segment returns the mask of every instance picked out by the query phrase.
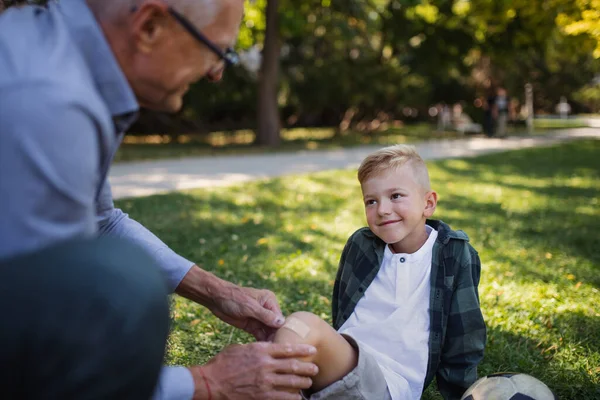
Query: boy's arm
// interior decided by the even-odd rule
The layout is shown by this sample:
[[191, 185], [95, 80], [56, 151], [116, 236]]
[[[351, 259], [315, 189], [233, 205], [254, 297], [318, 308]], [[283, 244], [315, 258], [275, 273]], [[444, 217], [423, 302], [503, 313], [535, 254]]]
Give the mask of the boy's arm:
[[341, 255], [339, 263], [333, 290], [332, 297], [332, 324], [335, 330], [339, 328], [336, 324], [337, 319], [339, 310], [339, 298], [342, 284], [341, 280], [343, 268], [346, 260], [347, 254], [351, 246], [352, 239], [352, 235], [347, 241]]
[[444, 399], [460, 399], [462, 395], [477, 378], [477, 367], [483, 357], [486, 340], [486, 329], [479, 303], [478, 287], [481, 269], [480, 259], [477, 253], [470, 245], [466, 244], [466, 248], [461, 259], [461, 264], [455, 277], [458, 281], [451, 302], [445, 339], [439, 367], [436, 375], [438, 388]]

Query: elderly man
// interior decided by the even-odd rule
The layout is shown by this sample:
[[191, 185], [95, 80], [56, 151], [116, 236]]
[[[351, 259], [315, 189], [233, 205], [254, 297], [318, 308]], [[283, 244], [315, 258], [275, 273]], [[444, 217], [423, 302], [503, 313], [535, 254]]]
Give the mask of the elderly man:
[[[114, 206], [106, 178], [109, 166], [126, 130], [135, 119], [140, 105], [155, 110], [178, 111], [189, 85], [202, 78], [219, 81], [226, 66], [237, 61], [232, 49], [243, 13], [243, 0], [62, 0], [45, 8], [30, 6], [6, 10], [0, 17], [0, 307], [4, 322], [0, 334], [1, 385], [3, 398], [68, 399], [233, 399], [299, 399], [298, 389], [309, 387], [317, 366], [297, 360], [316, 351], [313, 347], [277, 345], [267, 341], [284, 320], [274, 295], [270, 291], [239, 287], [215, 277], [172, 251], [150, 232]], [[167, 293], [173, 291], [209, 308], [219, 318], [254, 335], [261, 342], [226, 348], [204, 366], [161, 367], [168, 327]]]

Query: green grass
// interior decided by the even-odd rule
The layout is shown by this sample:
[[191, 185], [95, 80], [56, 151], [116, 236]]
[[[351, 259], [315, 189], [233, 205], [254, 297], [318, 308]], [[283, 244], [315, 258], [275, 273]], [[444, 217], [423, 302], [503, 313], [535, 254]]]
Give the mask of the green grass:
[[394, 144], [444, 138], [454, 138], [462, 136], [455, 132], [438, 132], [428, 124], [418, 124], [399, 127], [392, 127], [385, 130], [368, 133], [352, 131], [346, 132], [342, 135], [335, 135], [334, 128], [303, 128], [287, 129], [282, 131], [282, 144], [276, 148], [272, 148], [254, 145], [255, 135], [252, 131], [247, 130], [230, 132], [214, 132], [207, 135], [190, 135], [182, 136], [179, 142], [167, 142], [167, 137], [160, 136], [138, 137], [127, 137], [125, 142], [120, 147], [115, 158], [115, 162], [120, 162], [201, 156], [240, 154], [325, 149], [334, 149], [369, 144]]
[[584, 127], [588, 127], [589, 125], [586, 120], [582, 119], [578, 117], [572, 117], [568, 119], [552, 118], [547, 118], [539, 117], [534, 120], [534, 127], [541, 130], [548, 129], [578, 128]]
[[[342, 135], [336, 135], [334, 128], [298, 128], [282, 130], [282, 144], [276, 148], [254, 145], [255, 133], [249, 130], [226, 132], [215, 132], [204, 135], [182, 135], [177, 142], [172, 142], [168, 136], [162, 135], [138, 136], [127, 136], [115, 157], [115, 162], [122, 162], [204, 156], [265, 153], [272, 152], [289, 152], [302, 150], [337, 149], [369, 144], [378, 144], [383, 145], [441, 139], [451, 139], [465, 137], [459, 133], [451, 131], [439, 132], [434, 125], [419, 124], [394, 127], [368, 133], [353, 131], [346, 132]], [[544, 135], [553, 129], [574, 128], [587, 126], [579, 120], [540, 119], [535, 121], [534, 135]], [[509, 126], [508, 135], [527, 135], [526, 128], [522, 126], [513, 127]]]
[[[433, 184], [441, 196], [435, 216], [468, 233], [482, 260], [481, 303], [488, 329], [488, 344], [480, 374], [502, 371], [518, 371], [532, 374], [545, 382], [563, 399], [600, 399], [600, 258], [598, 245], [600, 222], [600, 141], [587, 140], [554, 147], [494, 154], [472, 159], [455, 159], [429, 163]], [[155, 232], [177, 251], [218, 275], [240, 284], [269, 288], [277, 294], [284, 311], [309, 310], [329, 320], [331, 292], [339, 255], [349, 234], [365, 223], [355, 171], [331, 171], [263, 181], [228, 188], [206, 189], [118, 202], [122, 208]], [[251, 339], [214, 318], [201, 307], [174, 296], [174, 327], [169, 346], [168, 362], [186, 364], [203, 362], [230, 343], [244, 343]], [[430, 387], [424, 398], [439, 399]]]

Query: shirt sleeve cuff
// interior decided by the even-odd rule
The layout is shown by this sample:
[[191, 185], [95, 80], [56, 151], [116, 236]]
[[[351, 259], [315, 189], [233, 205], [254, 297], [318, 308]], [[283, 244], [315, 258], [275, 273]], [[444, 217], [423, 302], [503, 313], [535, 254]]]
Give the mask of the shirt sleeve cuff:
[[186, 259], [173, 251], [170, 248], [166, 247], [154, 254], [164, 274], [171, 292], [175, 290], [185, 276], [195, 263]]
[[156, 390], [155, 391], [152, 400], [192, 400], [195, 387], [194, 389], [194, 382], [191, 373], [187, 368], [179, 366], [168, 366], [162, 368]]

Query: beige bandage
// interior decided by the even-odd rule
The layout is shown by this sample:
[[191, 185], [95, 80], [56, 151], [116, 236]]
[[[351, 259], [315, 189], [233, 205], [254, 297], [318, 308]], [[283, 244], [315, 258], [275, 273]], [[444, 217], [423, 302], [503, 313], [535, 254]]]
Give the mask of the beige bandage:
[[291, 317], [286, 319], [286, 321], [282, 328], [286, 328], [294, 332], [299, 335], [304, 340], [310, 332], [310, 327], [304, 322], [297, 318]]

